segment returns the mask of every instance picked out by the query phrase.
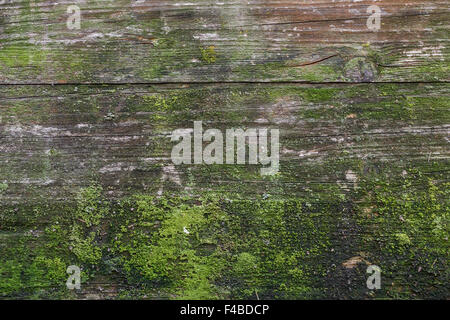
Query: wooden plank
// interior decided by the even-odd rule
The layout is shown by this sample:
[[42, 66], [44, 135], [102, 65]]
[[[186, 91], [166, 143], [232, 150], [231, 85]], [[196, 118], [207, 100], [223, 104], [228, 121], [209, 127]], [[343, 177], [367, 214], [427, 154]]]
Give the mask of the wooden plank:
[[301, 1], [239, 1], [219, 3], [208, 1], [175, 2], [171, 1], [147, 1], [132, 3], [122, 1], [90, 1], [77, 3], [81, 9], [81, 29], [68, 30], [66, 23], [69, 16], [65, 11], [73, 2], [29, 1], [8, 1], [3, 5], [0, 20], [0, 82], [5, 83], [127, 83], [244, 81], [311, 81], [315, 82], [408, 81], [448, 81], [448, 62], [449, 58], [448, 31], [449, 5], [447, 1], [428, 1], [416, 0], [394, 1], [390, 0], [376, 1], [381, 10], [381, 29], [375, 32], [368, 29], [367, 20], [370, 14], [366, 11], [373, 1]]
[[[33, 187], [40, 196], [65, 197], [69, 188], [77, 192], [79, 187], [89, 185], [91, 176], [95, 173], [114, 196], [122, 195], [126, 189], [160, 192], [168, 186], [180, 190], [192, 189], [187, 184], [187, 169], [194, 180], [195, 189], [233, 191], [240, 185], [246, 185], [247, 194], [267, 192], [274, 182], [262, 179], [259, 172], [260, 166], [250, 165], [234, 176], [234, 166], [221, 166], [211, 169], [207, 166], [183, 166], [175, 168], [170, 157], [174, 143], [169, 140], [172, 132], [179, 128], [193, 128], [193, 122], [204, 119], [204, 130], [215, 128], [224, 131], [228, 128], [279, 128], [281, 132], [280, 176], [275, 183], [284, 185], [278, 192], [287, 197], [302, 194], [309, 184], [318, 188], [341, 177], [351, 168], [341, 167], [339, 174], [331, 164], [337, 159], [350, 162], [361, 162], [371, 167], [371, 162], [390, 162], [401, 160], [406, 162], [443, 160], [448, 159], [449, 115], [448, 111], [449, 89], [448, 84], [402, 84], [368, 84], [356, 86], [340, 85], [221, 85], [193, 85], [182, 87], [177, 85], [155, 86], [10, 86], [2, 88], [4, 98], [0, 99], [3, 124], [1, 128], [3, 175], [8, 183], [10, 199], [20, 200], [24, 188]], [[167, 179], [168, 172], [175, 177]], [[217, 182], [210, 186], [211, 178]], [[313, 176], [307, 172], [316, 171]]]

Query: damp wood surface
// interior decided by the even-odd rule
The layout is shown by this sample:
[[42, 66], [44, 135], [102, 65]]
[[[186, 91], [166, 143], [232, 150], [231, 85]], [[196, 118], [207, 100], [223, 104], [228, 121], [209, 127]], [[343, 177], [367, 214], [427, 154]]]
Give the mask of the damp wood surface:
[[[449, 27], [450, 5], [448, 1], [403, 0], [359, 1], [281, 1], [269, 0], [239, 1], [21, 1], [5, 0], [0, 6], [0, 297], [6, 299], [27, 298], [237, 299], [374, 298], [449, 298], [448, 255], [450, 140]], [[280, 169], [275, 176], [260, 176], [261, 165], [173, 165], [171, 134], [175, 129], [190, 128], [201, 119], [204, 129], [269, 128], [280, 129]], [[69, 291], [66, 287], [68, 265], [82, 266], [82, 290]], [[367, 265], [378, 265], [382, 271], [382, 289], [370, 290], [366, 287]], [[69, 30], [66, 24], [70, 4], [81, 7], [81, 29]], [[378, 32], [367, 28], [368, 6], [381, 7], [381, 24]]]

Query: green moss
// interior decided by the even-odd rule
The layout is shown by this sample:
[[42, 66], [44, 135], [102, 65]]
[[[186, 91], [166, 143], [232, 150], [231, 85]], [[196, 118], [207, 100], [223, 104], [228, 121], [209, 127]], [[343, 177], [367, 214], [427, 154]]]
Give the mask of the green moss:
[[[315, 65], [313, 66], [308, 66], [304, 67], [299, 71], [295, 72], [299, 72], [301, 78], [306, 81], [317, 82], [332, 81], [336, 81], [341, 80], [342, 76], [341, 72], [333, 65]], [[294, 71], [291, 71], [291, 75], [295, 76], [294, 75]]]
[[38, 47], [24, 43], [20, 45], [10, 45], [1, 47], [0, 52], [0, 72], [3, 74], [10, 74], [12, 80], [13, 78], [25, 76], [28, 80], [30, 77], [42, 75], [45, 71], [47, 51], [38, 48]]
[[411, 243], [411, 241], [407, 234], [403, 233], [396, 233], [395, 232], [394, 237], [397, 241], [399, 246], [402, 247], [409, 246]]
[[[61, 298], [70, 296], [71, 292], [66, 289], [65, 282], [68, 276], [65, 271], [69, 265], [78, 265], [82, 270], [83, 283], [93, 277], [98, 267], [102, 265], [103, 247], [101, 243], [102, 235], [109, 211], [109, 204], [103, 199], [102, 188], [95, 184], [89, 187], [81, 189], [77, 196], [66, 205], [52, 207], [45, 204], [34, 204], [32, 208], [33, 215], [26, 215], [27, 222], [21, 222], [17, 218], [17, 210], [12, 211], [16, 216], [15, 228], [19, 228], [15, 233], [5, 236], [0, 243], [1, 265], [8, 267], [0, 272], [2, 287], [0, 285], [0, 296], [13, 297], [19, 295], [31, 298]], [[13, 263], [20, 269], [20, 273], [16, 275], [16, 267], [12, 268]]]
[[64, 283], [67, 278], [66, 270], [67, 266], [65, 262], [61, 258], [57, 257], [53, 258], [49, 258], [44, 256], [37, 256], [29, 267], [25, 269], [25, 275], [24, 275], [27, 280], [27, 286], [31, 286], [34, 288], [40, 288], [45, 289], [50, 286], [54, 285], [58, 287], [63, 287]]
[[41, 65], [44, 60], [46, 55], [45, 51], [40, 50], [33, 46], [21, 47], [10, 46], [4, 47], [0, 50], [0, 63], [4, 64], [6, 67], [13, 68], [19, 67], [23, 68], [31, 65], [35, 63]]
[[211, 46], [204, 48], [200, 48], [201, 54], [201, 60], [209, 64], [215, 63], [217, 59], [217, 54], [215, 50], [215, 46]]
[[23, 266], [15, 260], [2, 260], [2, 263], [0, 265], [0, 296], [6, 296], [19, 291], [23, 288], [23, 284], [21, 279], [21, 275], [23, 270]]
[[8, 184], [6, 183], [0, 183], [0, 194], [1, 194], [7, 190], [8, 188]]
[[99, 224], [102, 218], [107, 214], [108, 210], [107, 205], [102, 198], [102, 187], [95, 185], [85, 188], [81, 189], [77, 196], [77, 205], [76, 218], [82, 222], [88, 227], [94, 226]]
[[97, 236], [96, 232], [91, 232], [87, 233], [87, 234], [75, 226], [71, 231], [69, 240], [72, 248], [72, 251], [78, 259], [80, 261], [84, 264], [94, 265], [100, 262], [102, 255], [102, 250], [95, 241]]
[[[303, 198], [279, 199], [269, 194], [250, 200], [239, 199], [240, 195], [225, 193], [209, 193], [198, 196], [165, 195], [158, 197], [139, 195], [112, 200], [105, 199], [101, 187], [95, 184], [81, 190], [69, 206], [57, 209], [58, 214], [47, 214], [50, 219], [42, 232], [7, 233], [1, 239], [0, 295], [7, 297], [21, 295], [25, 297], [71, 297], [65, 287], [65, 267], [74, 264], [83, 269], [83, 286], [99, 276], [117, 280], [121, 288], [117, 297], [135, 298], [154, 297], [177, 299], [250, 299], [259, 298], [288, 299], [333, 297], [333, 264], [340, 264], [351, 255], [361, 254], [368, 261], [381, 267], [383, 278], [383, 289], [371, 294], [377, 297], [412, 297], [413, 293], [419, 296], [443, 296], [446, 258], [448, 250], [448, 184], [439, 176], [431, 177], [416, 170], [409, 170], [405, 175], [402, 168], [389, 173], [368, 170], [363, 176], [364, 162], [342, 160], [323, 165], [341, 177], [350, 168], [360, 176], [357, 189], [344, 193], [341, 186], [331, 187], [329, 183], [312, 187], [316, 190]], [[363, 285], [353, 291], [354, 297], [366, 297]], [[34, 207], [39, 216], [49, 209], [44, 206]], [[310, 167], [309, 174], [324, 174], [316, 167]], [[348, 232], [341, 237], [341, 230]]]
[[0, 266], [0, 296], [8, 298], [28, 297], [31, 298], [60, 298], [65, 295], [64, 291], [66, 274], [67, 261], [65, 255], [60, 255], [60, 251], [54, 251], [50, 249], [50, 241], [44, 241], [44, 236], [40, 237], [32, 234], [19, 232], [13, 238], [7, 237], [1, 241], [0, 251], [1, 255]]
[[[449, 184], [436, 181], [417, 170], [408, 170], [404, 177], [391, 179], [379, 177], [375, 180], [366, 181], [361, 192], [365, 193], [365, 199], [360, 218], [360, 224], [366, 228], [364, 240], [365, 246], [371, 260], [381, 267], [386, 282], [392, 284], [385, 289], [384, 294], [389, 296], [402, 297], [410, 296], [412, 292], [419, 297], [441, 296], [442, 284], [446, 282], [445, 270], [447, 262], [450, 210], [448, 205], [449, 193]], [[426, 283], [428, 288], [423, 287], [419, 289], [405, 284]]]
[[[143, 282], [149, 285], [163, 285], [167, 292], [178, 293], [178, 297], [205, 298], [210, 298], [214, 296], [212, 286], [209, 281], [214, 277], [214, 265], [210, 258], [197, 255], [195, 248], [205, 241], [200, 238], [199, 231], [205, 227], [206, 220], [205, 215], [205, 207], [201, 206], [195, 208], [185, 205], [174, 206], [163, 199], [157, 200], [151, 197], [139, 196], [133, 201], [125, 202], [120, 214], [125, 216], [125, 224], [120, 226], [112, 243], [113, 247], [113, 252], [119, 254], [122, 258], [123, 267], [132, 282]], [[137, 212], [130, 216], [129, 212]], [[213, 206], [209, 208], [215, 210]]]
[[334, 88], [305, 88], [300, 94], [308, 101], [317, 103], [322, 102], [329, 101], [335, 97], [337, 93], [341, 91], [340, 89]]

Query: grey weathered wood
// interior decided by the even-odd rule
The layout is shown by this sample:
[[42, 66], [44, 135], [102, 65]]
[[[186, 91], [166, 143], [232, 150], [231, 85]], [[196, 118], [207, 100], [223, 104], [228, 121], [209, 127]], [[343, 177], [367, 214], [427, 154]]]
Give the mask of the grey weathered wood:
[[[432, 234], [424, 232], [427, 228], [440, 235], [448, 215], [448, 203], [426, 188], [448, 189], [450, 159], [449, 2], [428, 0], [335, 1], [325, 0], [228, 0], [221, 2], [209, 0], [167, 1], [22, 1], [4, 0], [0, 7], [0, 297], [17, 298], [54, 292], [51, 285], [38, 288], [30, 279], [29, 268], [35, 257], [50, 248], [65, 258], [73, 259], [72, 244], [61, 246], [42, 236], [55, 221], [64, 223], [55, 237], [67, 238], [76, 227], [97, 232], [92, 245], [107, 252], [114, 236], [115, 219], [91, 228], [71, 215], [81, 188], [99, 184], [111, 207], [126, 196], [138, 194], [198, 197], [212, 192], [228, 198], [271, 201], [292, 199], [304, 201], [292, 219], [329, 227], [333, 231], [299, 230], [307, 243], [324, 249], [310, 261], [308, 246], [296, 242], [301, 263], [316, 264], [328, 273], [310, 275], [328, 298], [372, 297], [377, 295], [358, 291], [365, 288], [359, 267], [372, 263], [383, 263], [382, 268], [401, 267], [388, 275], [379, 297], [448, 297], [448, 287], [444, 283], [448, 235], [428, 244]], [[205, 128], [280, 128], [280, 173], [274, 177], [261, 177], [260, 166], [174, 165], [170, 159], [172, 130], [191, 127], [194, 121], [202, 120]], [[133, 291], [137, 287], [119, 275], [104, 272], [102, 268], [85, 263], [86, 269], [97, 268], [77, 298], [117, 298], [121, 289]], [[68, 30], [66, 7], [75, 4], [82, 8], [81, 30]], [[382, 8], [381, 29], [373, 32], [367, 28], [368, 6], [375, 4]], [[385, 247], [396, 233], [415, 243], [400, 255]], [[20, 290], [10, 291], [10, 280], [24, 283]], [[235, 259], [234, 244], [224, 244], [231, 258]], [[413, 180], [415, 170], [430, 180]], [[407, 198], [425, 189], [424, 198]], [[157, 292], [149, 298], [174, 297]], [[405, 237], [400, 231], [413, 234], [416, 239]], [[411, 216], [394, 215], [403, 209]], [[321, 233], [327, 233], [326, 243], [321, 243]], [[10, 275], [19, 269], [19, 281]], [[404, 200], [409, 211], [396, 203]], [[136, 218], [134, 210], [125, 220]]]
[[[0, 82], [5, 83], [107, 83], [245, 81], [342, 81], [347, 82], [372, 81], [448, 81], [448, 29], [449, 5], [447, 1], [376, 1], [382, 10], [381, 29], [375, 32], [367, 29], [368, 8], [373, 1], [300, 1], [238, 1], [219, 3], [212, 1], [147, 1], [133, 3], [122, 1], [57, 2], [37, 0], [33, 6], [27, 1], [6, 1], [0, 13]], [[69, 30], [66, 25], [67, 17], [66, 8], [73, 3], [80, 5], [82, 11], [81, 30]], [[217, 56], [213, 64], [202, 60], [201, 50], [213, 45]]]

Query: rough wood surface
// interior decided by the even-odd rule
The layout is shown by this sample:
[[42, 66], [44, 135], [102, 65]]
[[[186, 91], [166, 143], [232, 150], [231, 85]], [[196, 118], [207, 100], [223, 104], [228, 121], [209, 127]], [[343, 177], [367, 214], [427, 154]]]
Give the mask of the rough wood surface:
[[[429, 0], [331, 1], [254, 0], [250, 1], [34, 1], [4, 0], [0, 8], [0, 297], [7, 298], [318, 298], [448, 298], [448, 253], [450, 141], [449, 28], [450, 2]], [[255, 165], [174, 165], [170, 159], [172, 130], [191, 127], [201, 119], [205, 128], [280, 128], [280, 172], [274, 176], [263, 178]], [[66, 290], [66, 268], [73, 263], [83, 268], [82, 290]], [[366, 286], [366, 267], [374, 263], [382, 269], [382, 289], [370, 291]], [[66, 25], [68, 5], [81, 7], [81, 29], [69, 30]], [[373, 32], [367, 28], [368, 6], [381, 7], [381, 29]]]
[[[173, 1], [79, 1], [36, 1], [32, 7], [28, 1], [7, 1], [0, 14], [2, 56], [0, 60], [1, 83], [103, 83], [253, 81], [342, 81], [346, 82], [373, 81], [433, 81], [448, 80], [448, 34], [449, 2], [445, 1], [400, 1], [256, 1], [235, 1], [219, 3], [212, 1], [177, 2]], [[82, 26], [80, 30], [67, 30], [67, 5], [80, 4], [82, 11]], [[374, 32], [367, 28], [367, 6], [378, 4], [382, 10], [382, 25], [380, 31]], [[216, 54], [215, 63], [203, 63], [201, 50], [213, 45]]]

